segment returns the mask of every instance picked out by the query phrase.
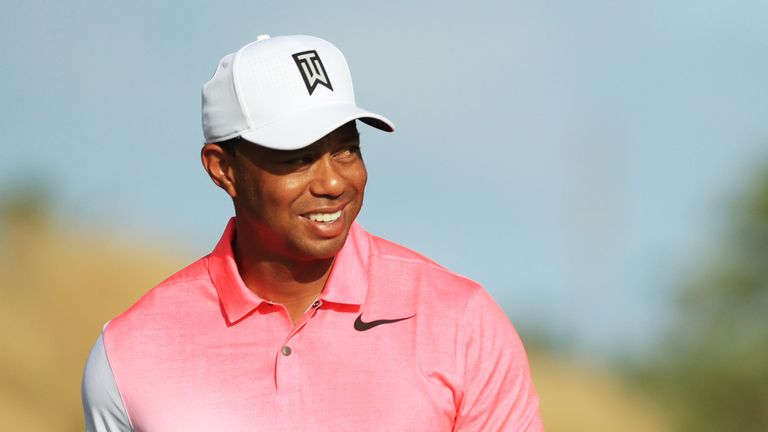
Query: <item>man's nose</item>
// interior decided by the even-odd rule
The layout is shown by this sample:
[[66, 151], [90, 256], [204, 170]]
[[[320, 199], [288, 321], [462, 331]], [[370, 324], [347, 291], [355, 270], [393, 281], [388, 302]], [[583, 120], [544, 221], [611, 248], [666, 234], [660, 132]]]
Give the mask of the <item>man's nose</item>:
[[340, 168], [328, 152], [315, 162], [313, 177], [310, 187], [310, 191], [314, 196], [338, 197], [344, 193], [346, 181], [341, 173]]

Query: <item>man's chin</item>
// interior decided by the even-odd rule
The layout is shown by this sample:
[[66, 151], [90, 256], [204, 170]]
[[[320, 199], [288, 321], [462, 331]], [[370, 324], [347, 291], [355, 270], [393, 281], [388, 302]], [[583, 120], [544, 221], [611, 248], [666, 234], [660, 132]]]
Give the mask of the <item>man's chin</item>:
[[340, 252], [343, 247], [349, 231], [345, 231], [342, 235], [333, 238], [325, 239], [317, 239], [304, 243], [300, 248], [306, 259], [313, 260], [319, 260], [332, 259]]

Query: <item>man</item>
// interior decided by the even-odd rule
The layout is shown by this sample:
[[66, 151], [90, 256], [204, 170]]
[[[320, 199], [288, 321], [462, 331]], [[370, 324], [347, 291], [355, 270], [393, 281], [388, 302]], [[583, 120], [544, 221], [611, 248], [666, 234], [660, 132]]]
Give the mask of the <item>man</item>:
[[130, 309], [107, 324], [90, 354], [83, 379], [83, 398], [88, 431], [541, 431], [537, 396], [532, 385], [523, 346], [503, 312], [477, 283], [455, 274], [412, 251], [367, 233], [354, 221], [362, 206], [367, 174], [360, 151], [356, 120], [389, 132], [395, 130], [389, 119], [356, 107], [346, 61], [337, 48], [323, 40], [308, 36], [262, 37], [222, 59], [212, 79], [203, 87], [203, 166], [215, 184], [231, 196], [236, 213], [213, 252], [153, 288]]

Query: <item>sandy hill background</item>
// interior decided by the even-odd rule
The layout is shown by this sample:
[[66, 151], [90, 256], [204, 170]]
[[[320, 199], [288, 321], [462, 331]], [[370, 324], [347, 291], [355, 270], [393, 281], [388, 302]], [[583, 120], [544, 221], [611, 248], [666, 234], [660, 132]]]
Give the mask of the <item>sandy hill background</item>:
[[[80, 387], [81, 372], [90, 348], [103, 324], [126, 308], [145, 291], [185, 264], [161, 245], [136, 244], [126, 239], [115, 239], [107, 233], [74, 232], [31, 216], [12, 218], [2, 223], [0, 235], [0, 343], [0, 421], [4, 430], [23, 431], [80, 431], [84, 429], [81, 412]], [[547, 431], [665, 431], [667, 427], [665, 420], [652, 402], [619, 377], [600, 369], [592, 369], [540, 352], [532, 352], [531, 359], [535, 382], [542, 397], [542, 413]]]

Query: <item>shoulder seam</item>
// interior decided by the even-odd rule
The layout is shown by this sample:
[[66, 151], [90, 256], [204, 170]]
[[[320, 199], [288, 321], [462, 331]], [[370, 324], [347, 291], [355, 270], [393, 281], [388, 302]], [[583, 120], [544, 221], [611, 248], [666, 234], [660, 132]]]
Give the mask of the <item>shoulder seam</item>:
[[482, 284], [468, 277], [453, 271], [435, 262], [428, 259], [423, 260], [386, 254], [375, 254], [378, 258], [389, 260], [419, 265], [423, 265], [447, 274], [454, 276], [479, 287], [483, 285]]
[[181, 278], [178, 280], [168, 281], [162, 282], [154, 287], [169, 286], [173, 286], [181, 284], [202, 280], [211, 279], [206, 275], [197, 276], [188, 278]]
[[102, 342], [104, 346], [104, 354], [113, 377], [118, 394], [120, 397], [120, 401], [124, 411], [129, 423], [131, 430], [135, 429], [134, 428], [130, 414], [125, 403], [125, 400], [123, 396], [112, 366], [109, 356], [109, 352], [107, 346], [106, 336], [105, 332], [109, 323], [108, 321], [104, 326], [102, 330]]

